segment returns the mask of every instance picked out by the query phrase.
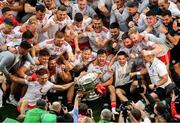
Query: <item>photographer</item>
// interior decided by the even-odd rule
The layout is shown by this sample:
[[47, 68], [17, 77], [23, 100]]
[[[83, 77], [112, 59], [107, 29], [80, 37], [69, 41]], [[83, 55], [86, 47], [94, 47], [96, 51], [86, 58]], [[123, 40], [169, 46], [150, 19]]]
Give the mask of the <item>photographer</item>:
[[112, 112], [108, 109], [103, 109], [101, 112], [100, 118], [101, 118], [99, 122], [97, 123], [109, 123], [111, 120], [112, 116]]
[[[126, 122], [128, 119], [130, 122], [143, 123], [151, 123], [151, 122], [146, 113], [141, 109], [142, 107], [142, 106], [137, 103], [136, 104], [132, 103], [131, 106], [132, 104], [132, 109], [128, 109], [121, 111], [119, 118], [119, 122]], [[130, 107], [129, 105], [128, 107]], [[139, 107], [141, 106], [141, 108]], [[130, 110], [132, 111], [129, 111]]]
[[154, 108], [155, 118], [155, 122], [159, 123], [160, 122], [168, 122], [171, 118], [169, 113], [166, 108], [166, 106], [161, 102], [159, 102], [155, 104]]
[[[50, 123], [63, 122], [73, 122], [73, 120], [71, 116], [68, 112], [67, 108], [66, 107], [62, 107], [61, 103], [59, 102], [53, 102], [51, 106], [49, 106], [50, 110], [49, 112], [45, 113], [41, 116], [41, 122], [45, 123], [49, 123], [52, 122]], [[65, 115], [63, 115], [60, 113], [62, 109], [64, 114]]]

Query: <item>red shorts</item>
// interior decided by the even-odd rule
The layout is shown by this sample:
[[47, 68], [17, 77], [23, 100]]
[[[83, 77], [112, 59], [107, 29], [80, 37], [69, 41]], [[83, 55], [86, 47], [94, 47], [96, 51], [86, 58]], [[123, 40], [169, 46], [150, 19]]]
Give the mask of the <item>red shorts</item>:
[[165, 66], [166, 65], [170, 63], [170, 50], [168, 50], [166, 54], [167, 55], [164, 55], [160, 57], [158, 57], [164, 64], [165, 62]]
[[[32, 106], [33, 105], [28, 105], [28, 109], [31, 109], [36, 108], [36, 105]], [[17, 108], [18, 112], [20, 112], [20, 105], [18, 105]]]

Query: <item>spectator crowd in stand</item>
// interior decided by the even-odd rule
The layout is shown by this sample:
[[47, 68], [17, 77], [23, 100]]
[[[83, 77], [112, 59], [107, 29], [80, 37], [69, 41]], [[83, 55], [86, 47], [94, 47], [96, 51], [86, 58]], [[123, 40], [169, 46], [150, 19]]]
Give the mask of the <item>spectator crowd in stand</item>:
[[[65, 122], [84, 123], [88, 122], [93, 123], [97, 122], [101, 123], [116, 122], [141, 122], [145, 123], [156, 122], [176, 122], [180, 121], [180, 40], [180, 0], [0, 0], [0, 99], [0, 108], [6, 107], [7, 104], [11, 104], [17, 107], [19, 114], [15, 120], [26, 123], [45, 122]], [[92, 101], [94, 104], [89, 105], [91, 101], [85, 100], [86, 94], [77, 87], [78, 79], [89, 73], [97, 73], [98, 82], [94, 87], [94, 92], [100, 96]], [[101, 102], [98, 110], [102, 110], [99, 114], [99, 120], [95, 121], [94, 115], [96, 102]], [[4, 120], [8, 122], [9, 119], [0, 118], [0, 122]]]

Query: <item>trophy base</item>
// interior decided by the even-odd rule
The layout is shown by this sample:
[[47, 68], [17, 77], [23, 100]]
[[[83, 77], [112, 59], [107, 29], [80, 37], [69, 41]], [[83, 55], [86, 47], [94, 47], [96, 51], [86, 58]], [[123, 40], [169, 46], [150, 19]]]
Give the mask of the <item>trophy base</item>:
[[89, 94], [85, 96], [82, 100], [83, 101], [92, 101], [96, 100], [101, 97], [100, 95], [95, 93], [95, 91], [91, 92], [89, 92]]

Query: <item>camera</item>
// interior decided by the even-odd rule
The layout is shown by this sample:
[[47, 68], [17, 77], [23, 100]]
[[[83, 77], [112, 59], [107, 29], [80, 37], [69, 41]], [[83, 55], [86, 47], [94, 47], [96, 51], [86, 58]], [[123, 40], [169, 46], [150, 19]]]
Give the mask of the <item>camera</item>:
[[129, 101], [125, 102], [119, 106], [120, 111], [122, 111], [122, 114], [125, 120], [128, 116], [128, 112], [126, 111], [130, 111], [130, 108], [127, 106], [131, 105]]

